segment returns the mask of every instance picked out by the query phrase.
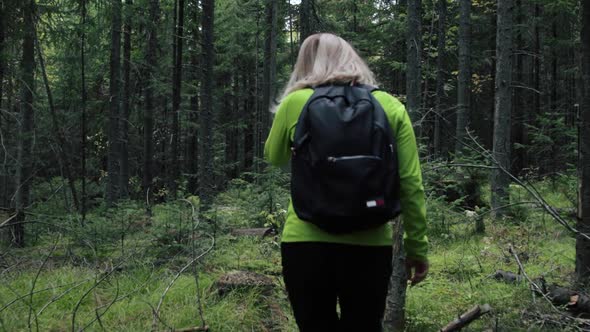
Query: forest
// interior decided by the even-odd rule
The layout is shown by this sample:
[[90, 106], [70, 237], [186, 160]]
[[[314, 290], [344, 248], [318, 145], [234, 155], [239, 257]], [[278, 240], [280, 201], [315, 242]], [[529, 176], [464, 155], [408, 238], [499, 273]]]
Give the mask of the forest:
[[394, 226], [394, 265], [384, 322], [385, 331], [590, 331], [590, 103], [590, 0], [15, 0], [0, 0], [0, 331], [297, 331], [281, 273], [281, 233], [289, 203], [290, 168], [271, 167], [262, 156], [275, 108], [292, 71], [301, 41], [317, 32], [331, 32], [350, 42], [377, 76], [380, 87], [404, 103], [417, 137], [427, 205], [430, 274], [423, 283], [409, 288], [405, 277], [402, 227]]

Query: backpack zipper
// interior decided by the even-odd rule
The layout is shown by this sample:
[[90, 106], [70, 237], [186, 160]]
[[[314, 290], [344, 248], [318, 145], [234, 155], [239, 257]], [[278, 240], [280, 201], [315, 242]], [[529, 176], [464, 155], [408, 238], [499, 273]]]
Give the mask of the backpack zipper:
[[331, 156], [327, 157], [327, 161], [332, 162], [344, 161], [361, 159], [382, 160], [380, 157], [369, 155], [356, 155], [352, 156], [347, 156], [335, 157]]

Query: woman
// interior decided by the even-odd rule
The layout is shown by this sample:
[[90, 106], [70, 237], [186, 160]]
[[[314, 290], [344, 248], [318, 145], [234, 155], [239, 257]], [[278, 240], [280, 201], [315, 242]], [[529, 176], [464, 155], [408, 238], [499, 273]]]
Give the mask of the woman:
[[[349, 233], [339, 234], [324, 231], [312, 223], [300, 219], [290, 203], [282, 237], [281, 248], [284, 280], [297, 324], [302, 331], [380, 331], [391, 270], [392, 252], [392, 227], [387, 223], [371, 229]], [[270, 133], [265, 145], [265, 158], [275, 166], [287, 164], [293, 152], [291, 148], [298, 119], [305, 104], [313, 93], [313, 87], [329, 84], [340, 85], [362, 84], [375, 86], [376, 82], [373, 74], [351, 45], [338, 36], [324, 33], [309, 36], [301, 46], [294, 69], [277, 110]], [[403, 106], [396, 98], [382, 91], [373, 91], [373, 95], [385, 112], [394, 134], [396, 142], [400, 183], [400, 196], [405, 232], [404, 245], [407, 256], [408, 278], [414, 285], [424, 279], [428, 270], [425, 206], [420, 167], [415, 139], [410, 119]], [[340, 317], [337, 311], [337, 302], [340, 308]]]

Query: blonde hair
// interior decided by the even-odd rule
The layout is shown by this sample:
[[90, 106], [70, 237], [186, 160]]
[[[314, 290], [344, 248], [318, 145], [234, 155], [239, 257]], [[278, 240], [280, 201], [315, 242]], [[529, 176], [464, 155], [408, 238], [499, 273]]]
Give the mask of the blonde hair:
[[350, 44], [340, 37], [327, 33], [319, 33], [307, 37], [301, 45], [293, 71], [281, 97], [281, 101], [292, 92], [302, 89], [316, 86], [328, 83], [339, 83], [343, 84], [352, 83], [357, 83], [378, 86], [374, 75], [365, 62], [358, 54]]

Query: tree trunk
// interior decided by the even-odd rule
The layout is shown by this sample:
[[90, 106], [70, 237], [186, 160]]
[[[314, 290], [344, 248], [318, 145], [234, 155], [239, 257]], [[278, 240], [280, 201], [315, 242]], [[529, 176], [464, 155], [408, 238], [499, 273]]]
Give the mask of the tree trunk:
[[353, 8], [352, 7], [353, 17], [352, 28], [352, 32], [356, 34], [357, 33], [358, 25], [357, 19], [358, 11], [358, 7], [357, 0], [352, 0], [352, 4]]
[[169, 159], [169, 173], [168, 184], [171, 198], [175, 200], [177, 193], [177, 183], [180, 173], [180, 168], [178, 160], [179, 140], [179, 133], [180, 129], [179, 122], [179, 116], [181, 97], [182, 71], [183, 36], [184, 26], [184, 0], [178, 0], [177, 24], [175, 36], [175, 46], [173, 77], [172, 106], [172, 132], [170, 153], [171, 155]]
[[[257, 98], [256, 79], [255, 75], [244, 75], [244, 82], [242, 86], [245, 87], [244, 110], [252, 110], [249, 112], [245, 113], [246, 121], [246, 126], [244, 141], [244, 169], [251, 171], [254, 171], [254, 160], [257, 152], [254, 148], [257, 135], [256, 132], [257, 128], [256, 121], [257, 121], [256, 104], [255, 99]], [[250, 73], [253, 69], [255, 73], [258, 67], [253, 64], [249, 64], [247, 67]]]
[[415, 122], [420, 118], [421, 97], [420, 93], [421, 81], [421, 7], [421, 0], [408, 0], [408, 7], [407, 22], [408, 26], [407, 41], [407, 69], [406, 94], [407, 98], [406, 107], [414, 125], [419, 125]]
[[242, 172], [240, 154], [241, 142], [243, 139], [241, 136], [242, 131], [241, 126], [243, 116], [240, 112], [241, 98], [241, 81], [240, 76], [242, 67], [240, 59], [236, 58], [234, 61], [234, 69], [232, 76], [233, 81], [232, 111], [233, 115], [232, 120], [233, 122], [231, 131], [232, 137], [230, 149], [231, 149], [231, 158], [232, 165], [230, 174], [232, 178], [236, 178]]
[[121, 0], [111, 0], [112, 11], [111, 32], [110, 68], [109, 91], [109, 98], [110, 104], [109, 111], [108, 134], [108, 163], [107, 168], [108, 172], [107, 193], [107, 203], [110, 207], [116, 202], [119, 197], [119, 147], [120, 145], [118, 125], [119, 121], [120, 85], [120, 59], [121, 37]]
[[[542, 23], [540, 19], [541, 13], [540, 5], [535, 3], [535, 8], [534, 15], [535, 19], [534, 32], [534, 60], [533, 58], [534, 66], [534, 87], [536, 91], [540, 91], [540, 86], [541, 64], [540, 57], [541, 59], [541, 46], [540, 31]], [[534, 98], [534, 115], [540, 114], [540, 103], [541, 93], [535, 93]]]
[[253, 124], [254, 131], [253, 140], [253, 171], [258, 174], [260, 170], [260, 158], [263, 156], [262, 145], [263, 140], [262, 133], [261, 110], [259, 97], [261, 93], [260, 89], [259, 60], [260, 41], [259, 43], [260, 35], [260, 15], [257, 14], [256, 23], [255, 48], [254, 75], [254, 92], [252, 96], [253, 102], [253, 110], [254, 118]]
[[268, 136], [268, 132], [270, 128], [270, 122], [271, 116], [270, 109], [274, 95], [274, 88], [276, 68], [277, 38], [277, 22], [278, 0], [267, 0], [266, 5], [266, 24], [263, 77], [263, 95], [261, 113], [262, 121], [262, 127], [261, 138], [264, 139]]
[[313, 10], [314, 4], [314, 0], [301, 0], [300, 7], [299, 30], [300, 34], [299, 41], [301, 43], [309, 36], [314, 33], [315, 29], [314, 24]]
[[86, 111], [87, 97], [85, 67], [86, 23], [86, 17], [87, 13], [86, 8], [86, 0], [81, 0], [81, 24], [80, 49], [81, 83], [81, 128], [81, 188], [82, 191], [81, 196], [81, 223], [84, 224], [86, 217], [86, 144], [87, 140], [86, 125]]
[[438, 18], [438, 33], [437, 50], [438, 54], [437, 56], [436, 101], [436, 110], [434, 128], [434, 149], [435, 155], [440, 156], [442, 151], [442, 134], [441, 119], [444, 120], [445, 98], [445, 92], [444, 88], [445, 78], [446, 35], [446, 30], [447, 0], [440, 0], [437, 2]]
[[466, 135], [466, 129], [469, 124], [468, 118], [470, 113], [471, 81], [471, 17], [471, 0], [460, 0], [459, 50], [459, 64], [458, 87], [458, 100], [456, 122], [456, 127], [455, 158], [459, 159], [463, 151]]
[[[4, 42], [5, 44], [5, 19], [6, 11], [3, 6], [0, 6], [0, 111], [3, 107], [4, 77], [6, 64]], [[2, 173], [0, 173], [0, 187], [3, 188], [0, 192], [0, 207], [8, 207], [7, 189], [9, 185], [8, 182], [8, 169], [5, 161], [3, 162], [2, 169]], [[2, 133], [4, 125], [3, 117], [5, 117], [0, 113], [0, 133]], [[6, 160], [6, 152], [3, 148], [0, 154], [0, 160]]]
[[202, 207], [206, 210], [210, 205], [214, 191], [214, 186], [215, 182], [212, 151], [213, 143], [212, 127], [213, 127], [213, 85], [214, 45], [214, 0], [202, 0], [202, 35], [203, 39], [202, 48], [202, 68], [203, 70], [201, 78], [201, 113], [199, 118], [200, 122], [199, 173], [199, 191]]
[[[199, 119], [199, 106], [198, 89], [195, 89], [190, 99], [189, 127], [188, 148], [188, 172], [189, 176], [188, 183], [188, 192], [192, 194], [197, 194], [198, 184], [198, 155], [198, 131], [197, 131]], [[200, 20], [199, 8], [198, 3], [194, 3], [192, 7], [192, 45], [194, 45], [191, 49], [191, 64], [190, 68], [191, 80], [195, 87], [198, 87], [199, 83], [199, 68], [200, 64], [199, 57], [199, 49], [195, 46], [200, 44], [200, 34], [199, 30]]]
[[56, 140], [59, 157], [63, 166], [63, 171], [68, 181], [68, 183], [73, 200], [75, 209], [79, 211], [79, 203], [77, 193], [75, 186], [75, 180], [72, 173], [70, 161], [65, 151], [67, 145], [65, 137], [61, 128], [58, 123], [57, 114], [54, 104], [52, 93], [50, 88], [43, 57], [40, 43], [36, 35], [36, 29], [33, 32], [35, 38], [38, 57], [47, 96], [52, 120], [52, 130]]
[[[510, 150], [511, 146], [510, 121], [512, 105], [512, 89], [511, 85], [512, 63], [512, 36], [513, 24], [512, 20], [513, 0], [498, 0], [497, 18], [496, 69], [495, 92], [494, 128], [493, 147], [493, 156], [500, 166], [506, 170], [510, 170]], [[499, 208], [508, 204], [509, 200], [509, 186], [510, 180], [506, 173], [499, 169], [492, 170], [491, 184], [492, 190], [492, 205], [493, 213], [496, 218], [502, 217], [506, 213], [504, 208]]]
[[[514, 108], [512, 125], [513, 125], [512, 141], [516, 144], [523, 146], [527, 144], [527, 123], [528, 113], [527, 108], [524, 102], [525, 91], [521, 87], [526, 86], [523, 73], [524, 67], [523, 63], [524, 55], [523, 29], [522, 27], [523, 15], [522, 0], [517, 0], [516, 3], [516, 51], [515, 81], [515, 85], [520, 86], [514, 93]], [[519, 149], [518, 152], [513, 154], [514, 163], [513, 172], [517, 174], [525, 167], [527, 151], [526, 149]]]
[[249, 147], [247, 138], [249, 134], [248, 128], [249, 116], [246, 110], [247, 103], [248, 97], [247, 99], [248, 88], [247, 84], [248, 74], [244, 69], [247, 68], [243, 62], [240, 62], [240, 65], [237, 69], [237, 73], [241, 74], [237, 78], [239, 81], [239, 89], [237, 110], [238, 112], [238, 118], [241, 124], [246, 124], [246, 126], [242, 125], [238, 127], [238, 145], [237, 150], [238, 168], [240, 173], [246, 170], [246, 164], [247, 166], [246, 157], [247, 153], [246, 149]]
[[[582, 2], [582, 27], [581, 34], [582, 56], [583, 96], [581, 111], [582, 121], [580, 131], [581, 169], [581, 218], [578, 219], [577, 228], [581, 233], [590, 234], [590, 1], [586, 0]], [[587, 283], [590, 278], [590, 241], [579, 235], [576, 237], [576, 275], [580, 281]]]
[[145, 92], [145, 106], [143, 122], [144, 123], [143, 170], [143, 174], [142, 185], [144, 194], [148, 200], [152, 193], [153, 171], [153, 155], [154, 151], [153, 140], [154, 110], [154, 92], [156, 84], [154, 76], [157, 65], [157, 50], [158, 46], [157, 37], [157, 29], [159, 22], [160, 9], [159, 6], [159, 0], [150, 0], [149, 7], [149, 15], [147, 37], [146, 64], [145, 77], [147, 81]]
[[130, 78], [131, 55], [132, 9], [132, 0], [126, 0], [126, 11], [125, 21], [123, 29], [124, 40], [123, 45], [123, 76], [124, 82], [122, 108], [120, 126], [120, 184], [119, 182], [121, 198], [127, 198], [129, 194], [129, 190], [128, 186], [129, 180], [129, 159], [128, 155], [129, 133], [129, 124], [131, 83]]
[[291, 70], [293, 70], [296, 56], [294, 48], [294, 39], [293, 35], [294, 31], [294, 25], [293, 27], [294, 22], [293, 17], [293, 7], [290, 0], [288, 0], [288, 5], [287, 3], [288, 8], [289, 18], [289, 42], [290, 50], [289, 57], [291, 66]]
[[16, 247], [23, 247], [25, 243], [24, 225], [25, 219], [25, 210], [29, 203], [33, 161], [32, 151], [34, 124], [34, 111], [33, 104], [35, 79], [34, 78], [35, 69], [34, 50], [34, 36], [35, 26], [34, 22], [35, 0], [31, 0], [24, 4], [22, 9], [23, 19], [23, 36], [21, 70], [21, 89], [20, 111], [21, 115], [20, 120], [20, 133], [17, 156], [18, 164], [16, 178], [16, 184], [17, 188], [16, 197], [16, 211], [17, 215], [11, 227], [11, 243]]
[[389, 289], [386, 302], [386, 307], [384, 321], [385, 332], [404, 331], [405, 323], [405, 309], [407, 282], [407, 272], [405, 266], [405, 254], [403, 248], [403, 224], [400, 218], [397, 218], [394, 225], [393, 240], [393, 257], [392, 266], [393, 270], [390, 278]]
[[[551, 111], [554, 115], [556, 113], [558, 104], [557, 90], [558, 80], [557, 78], [558, 74], [558, 63], [559, 51], [557, 47], [552, 47], [551, 72]], [[557, 18], [554, 18], [552, 25], [552, 34], [553, 42], [556, 43], [559, 37], [558, 35]]]

